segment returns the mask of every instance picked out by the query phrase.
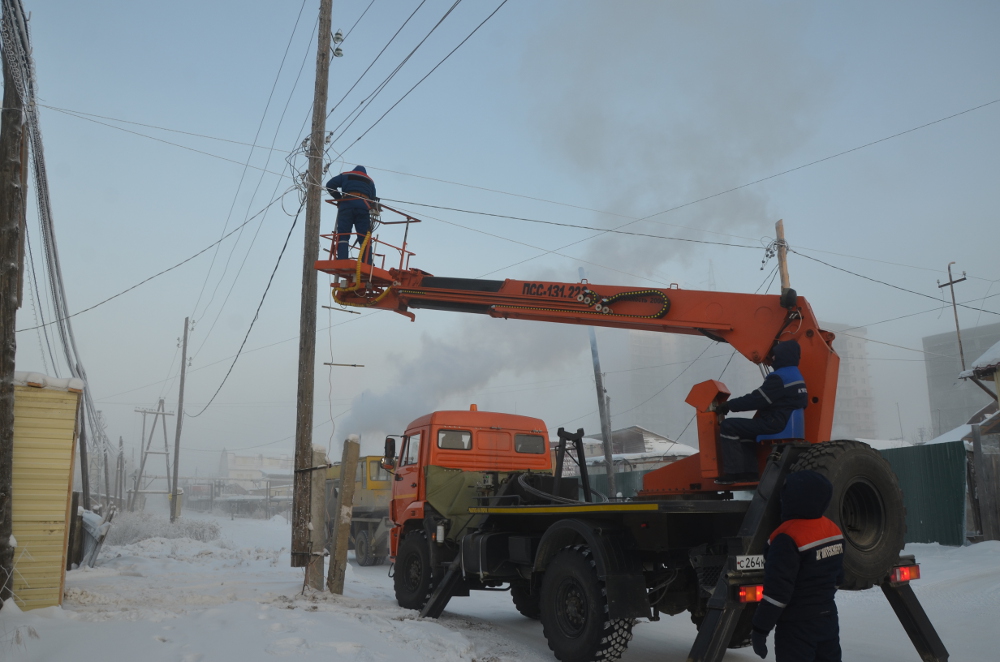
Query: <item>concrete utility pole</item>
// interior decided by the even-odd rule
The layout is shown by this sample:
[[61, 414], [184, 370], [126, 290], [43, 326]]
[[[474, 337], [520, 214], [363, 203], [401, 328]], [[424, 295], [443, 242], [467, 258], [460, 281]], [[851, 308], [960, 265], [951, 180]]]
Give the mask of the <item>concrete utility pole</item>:
[[175, 432], [173, 475], [171, 494], [170, 522], [174, 523], [179, 515], [180, 510], [178, 503], [179, 450], [184, 412], [183, 406], [187, 360], [187, 349], [189, 325], [189, 318], [185, 318], [182, 346], [182, 360], [180, 374], [178, 405], [178, 411]]
[[[21, 157], [23, 118], [22, 100], [16, 89], [12, 63], [8, 62], [4, 53], [3, 62], [4, 91], [2, 115], [0, 115], [0, 603], [11, 597], [14, 549], [10, 544], [12, 528], [12, 483], [14, 427], [14, 380], [16, 345], [15, 327], [17, 306], [19, 236], [22, 216]], [[12, 19], [8, 16], [3, 16], [5, 24]]]
[[[597, 345], [596, 333], [593, 326], [588, 326], [598, 403], [604, 452], [607, 467], [608, 485], [610, 493], [608, 497], [613, 499], [618, 494], [613, 459], [613, 443], [608, 400], [603, 382], [603, 375], [601, 371]], [[584, 269], [580, 266], [579, 271], [581, 281], [585, 279]]]
[[790, 287], [790, 281], [787, 263], [787, 244], [784, 233], [783, 220], [776, 221], [776, 225], [777, 253], [781, 285], [781, 293], [784, 294]]
[[325, 126], [329, 76], [332, 0], [321, 0], [318, 27], [315, 89], [306, 181], [306, 213], [300, 317], [298, 382], [295, 445], [295, 463], [292, 522], [291, 567], [307, 567], [312, 553], [322, 553], [322, 550], [312, 550], [310, 545], [309, 526], [310, 520], [314, 380], [318, 274], [314, 267], [319, 251], [319, 243]]
[[962, 282], [966, 280], [965, 272], [963, 272], [963, 277], [957, 280], [952, 277], [951, 266], [956, 263], [953, 261], [948, 263], [948, 268], [949, 282], [942, 284], [938, 281], [938, 288], [949, 287], [952, 299], [954, 316], [956, 327], [956, 331], [962, 370], [965, 371], [966, 367], [959, 323], [957, 312], [957, 305], [954, 290], [954, 284]]

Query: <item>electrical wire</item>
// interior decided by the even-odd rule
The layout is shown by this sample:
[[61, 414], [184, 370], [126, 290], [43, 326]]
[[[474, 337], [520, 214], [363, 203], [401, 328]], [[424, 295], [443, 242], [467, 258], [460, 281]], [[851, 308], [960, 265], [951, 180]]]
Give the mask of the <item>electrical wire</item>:
[[755, 250], [759, 250], [760, 246], [747, 245], [677, 237], [672, 237], [589, 226], [506, 215], [423, 203], [385, 198], [380, 198], [384, 201], [435, 209], [489, 217], [513, 220], [531, 223], [606, 233], [610, 233], [674, 241], [743, 248]]
[[327, 116], [328, 120], [336, 110], [357, 86], [386, 50], [418, 11], [425, 4], [426, 0], [422, 0], [420, 3], [397, 30], [390, 39], [372, 61], [341, 98], [329, 111]]
[[288, 244], [301, 212], [303, 205], [300, 205], [298, 212], [296, 213], [276, 262], [246, 334], [225, 376], [217, 389], [203, 409], [196, 414], [191, 415], [184, 412], [184, 414], [192, 418], [202, 415], [211, 405], [225, 384], [232, 372], [239, 358], [256, 321], [270, 288]]
[[[265, 121], [286, 61], [307, 0], [303, 0], [291, 33], [276, 74], [252, 143], [256, 144], [262, 130]], [[247, 173], [250, 161], [252, 160], [255, 148], [251, 147], [245, 163], [228, 213], [221, 234], [225, 234], [229, 222], [231, 218]], [[213, 269], [218, 252], [218, 247], [214, 254], [191, 314], [192, 319], [198, 317], [196, 313], [209, 280]], [[219, 279], [219, 284], [225, 276], [225, 268]], [[218, 283], [212, 295], [213, 300], [218, 288]], [[234, 242], [233, 251], [238, 242]], [[211, 299], [205, 308], [211, 305]], [[268, 162], [270, 158], [270, 153], [268, 153]], [[295, 79], [297, 85], [298, 78]], [[294, 91], [294, 86], [290, 96]], [[274, 142], [272, 139], [272, 148]], [[228, 260], [226, 266], [228, 269]]]
[[[95, 309], [169, 272], [174, 270], [195, 259], [237, 232], [243, 226], [238, 226], [218, 240], [178, 263], [151, 276], [89, 307], [66, 316], [37, 326], [23, 328], [16, 331], [18, 333], [32, 330], [46, 326], [59, 323]], [[283, 198], [287, 191], [267, 204], [262, 210], [246, 221], [244, 225], [253, 220], [271, 206]]]
[[438, 21], [417, 45], [376, 88], [369, 96], [362, 100], [353, 112], [348, 117], [355, 116], [341, 131], [340, 127], [347, 121], [346, 117], [331, 133], [335, 133], [340, 130], [340, 134], [333, 138], [330, 143], [330, 148], [353, 124], [364, 112], [412, 57], [417, 51], [463, 0], [456, 0]]
[[453, 49], [443, 58], [423, 77], [415, 84], [387, 110], [366, 130], [340, 153], [342, 155], [355, 144], [363, 138], [373, 129], [395, 108], [412, 92], [432, 74], [464, 44], [488, 21], [506, 4], [508, 0], [502, 0], [498, 6], [468, 35]]
[[[808, 255], [788, 247], [788, 251], [836, 270], [901, 291], [938, 301], [938, 298], [924, 293], [906, 288], [881, 280], [855, 272]], [[957, 303], [955, 305], [971, 310], [988, 313], [1000, 316], [1000, 312], [990, 310]]]
[[[256, 242], [266, 217], [266, 213], [261, 217], [255, 232], [245, 253], [235, 276], [217, 313], [208, 330], [204, 335], [198, 348], [193, 354], [197, 356], [211, 335], [223, 313], [239, 280], [251, 251]], [[297, 74], [274, 131], [271, 142], [271, 151], [267, 151], [267, 157], [264, 168], [268, 166], [273, 153], [273, 149], [293, 96], [300, 80], [311, 49], [307, 47]], [[225, 265], [210, 299], [203, 310], [203, 314], [208, 311], [224, 278], [242, 235], [242, 230], [240, 236], [233, 244]], [[249, 216], [251, 208], [267, 173], [261, 172], [247, 206], [245, 218]], [[273, 198], [282, 182], [282, 178], [277, 178], [272, 194]]]

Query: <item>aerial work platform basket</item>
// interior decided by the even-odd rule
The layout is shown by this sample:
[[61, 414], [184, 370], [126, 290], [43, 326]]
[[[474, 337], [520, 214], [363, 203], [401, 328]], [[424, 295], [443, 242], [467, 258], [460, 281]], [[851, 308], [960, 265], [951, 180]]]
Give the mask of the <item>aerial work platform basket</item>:
[[[407, 249], [409, 224], [422, 222], [405, 213], [382, 204], [378, 204], [371, 209], [372, 223], [369, 233], [358, 232], [321, 234], [320, 238], [329, 241], [326, 259], [316, 260], [315, 269], [336, 277], [332, 285], [334, 297], [339, 303], [343, 303], [337, 294], [353, 294], [351, 305], [365, 305], [364, 301], [370, 299], [372, 303], [380, 299], [398, 279], [392, 272], [408, 271], [410, 259], [415, 253]], [[381, 240], [377, 231], [384, 225], [405, 225], [402, 242], [399, 246]], [[345, 239], [348, 245], [348, 258], [337, 259], [338, 244]], [[390, 211], [401, 216], [403, 220], [385, 221], [381, 219], [381, 210]], [[333, 199], [327, 203], [336, 203]]]

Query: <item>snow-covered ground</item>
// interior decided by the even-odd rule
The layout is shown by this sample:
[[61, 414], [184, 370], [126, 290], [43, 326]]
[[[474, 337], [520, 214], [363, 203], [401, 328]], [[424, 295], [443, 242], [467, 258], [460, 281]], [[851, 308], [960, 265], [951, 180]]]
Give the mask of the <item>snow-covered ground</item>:
[[[506, 593], [481, 593], [452, 600], [441, 620], [421, 620], [395, 604], [387, 567], [349, 567], [344, 597], [302, 592], [302, 571], [289, 567], [290, 526], [281, 516], [268, 521], [201, 516], [219, 523], [223, 536], [211, 542], [156, 538], [103, 550], [98, 567], [67, 573], [65, 606], [23, 613], [8, 607], [0, 611], [0, 659], [13, 662], [119, 662], [254, 661], [285, 657], [307, 660], [522, 662], [553, 662], [537, 622], [518, 615]], [[994, 624], [1000, 603], [1000, 543], [991, 542], [963, 548], [913, 544], [906, 549], [921, 561], [923, 578], [913, 585], [955, 660], [994, 660], [1000, 647], [1000, 629]], [[877, 590], [838, 594], [845, 660], [909, 661], [919, 659], [881, 593]], [[637, 624], [624, 662], [666, 662], [685, 659], [696, 631], [685, 614]], [[726, 660], [757, 660], [749, 649], [728, 652]]]

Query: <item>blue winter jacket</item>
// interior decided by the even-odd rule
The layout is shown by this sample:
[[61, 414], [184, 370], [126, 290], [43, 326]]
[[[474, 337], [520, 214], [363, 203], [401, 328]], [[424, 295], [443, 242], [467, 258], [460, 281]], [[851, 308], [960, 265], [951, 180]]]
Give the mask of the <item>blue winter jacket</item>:
[[753, 628], [767, 633], [780, 621], [800, 621], [837, 613], [834, 597], [838, 586], [843, 580], [844, 539], [841, 531], [834, 522], [823, 516], [831, 500], [833, 488], [829, 480], [817, 472], [805, 470], [793, 473], [787, 477], [781, 493], [782, 523], [771, 535], [766, 551], [763, 599], [753, 616]]
[[784, 428], [792, 411], [806, 407], [808, 403], [808, 394], [804, 379], [798, 368], [801, 350], [796, 340], [777, 343], [772, 352], [772, 366], [775, 370], [768, 375], [761, 387], [746, 395], [728, 400], [726, 404], [731, 412], [756, 411], [754, 419], [766, 424], [767, 428], [777, 432]]
[[340, 174], [332, 178], [326, 183], [326, 187], [332, 196], [339, 201], [338, 207], [342, 210], [351, 209], [369, 209], [369, 201], [376, 199], [376, 190], [373, 180], [367, 173], [365, 167], [359, 165], [352, 170]]

